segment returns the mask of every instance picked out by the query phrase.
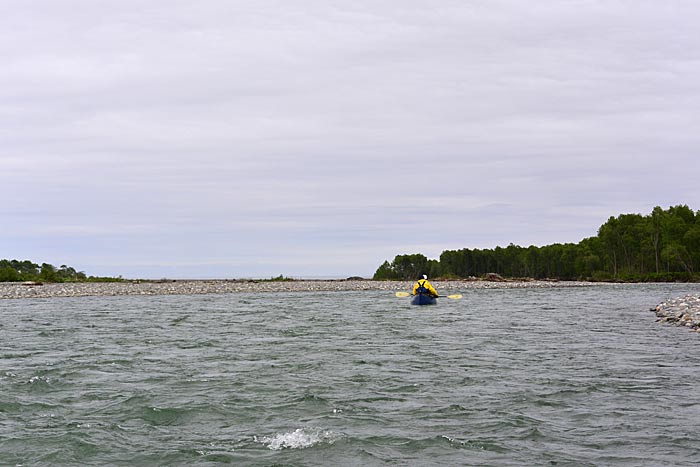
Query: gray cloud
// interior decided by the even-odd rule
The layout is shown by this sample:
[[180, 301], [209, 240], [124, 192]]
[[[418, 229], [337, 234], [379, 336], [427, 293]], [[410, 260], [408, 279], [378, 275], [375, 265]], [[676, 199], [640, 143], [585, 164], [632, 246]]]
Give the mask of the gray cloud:
[[301, 276], [370, 275], [382, 261], [402, 253], [421, 252], [435, 257], [444, 249], [575, 242], [592, 235], [609, 216], [625, 212], [648, 212], [656, 205], [690, 204], [700, 198], [693, 170], [698, 146], [700, 46], [695, 38], [700, 8], [695, 2], [610, 2], [428, 1], [292, 2], [207, 2], [28, 1], [9, 6], [0, 21], [0, 185], [6, 204], [0, 208], [4, 226], [0, 239], [7, 256], [74, 265], [91, 273], [184, 277], [297, 275]]

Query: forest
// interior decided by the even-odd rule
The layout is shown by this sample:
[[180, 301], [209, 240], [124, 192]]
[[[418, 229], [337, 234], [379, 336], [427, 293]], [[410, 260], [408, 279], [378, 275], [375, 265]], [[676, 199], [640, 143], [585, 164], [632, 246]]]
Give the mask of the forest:
[[700, 280], [700, 211], [695, 212], [686, 205], [676, 205], [665, 210], [656, 206], [649, 215], [633, 214], [622, 214], [608, 219], [598, 230], [596, 236], [584, 239], [577, 244], [571, 243], [524, 247], [512, 244], [492, 249], [474, 249], [446, 250], [441, 253], [439, 260], [429, 259], [420, 253], [397, 255], [392, 262], [386, 261], [376, 270], [373, 279], [378, 280], [414, 280], [423, 272], [434, 278], [456, 279], [467, 278], [478, 278], [493, 272], [507, 278], [635, 282], [696, 282]]
[[115, 278], [88, 276], [83, 271], [77, 271], [72, 267], [66, 265], [62, 265], [58, 268], [48, 263], [43, 263], [40, 265], [28, 260], [14, 260], [0, 259], [0, 282], [18, 282], [22, 281], [45, 282], [90, 282], [121, 281], [121, 277]]

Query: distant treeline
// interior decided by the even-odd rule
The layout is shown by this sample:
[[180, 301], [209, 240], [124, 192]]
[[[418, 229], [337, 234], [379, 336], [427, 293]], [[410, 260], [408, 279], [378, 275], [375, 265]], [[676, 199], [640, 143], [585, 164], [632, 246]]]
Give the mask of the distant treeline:
[[379, 267], [374, 275], [375, 280], [412, 280], [424, 272], [435, 278], [461, 278], [478, 277], [493, 273], [512, 278], [641, 282], [700, 281], [700, 211], [695, 212], [685, 205], [677, 205], [665, 210], [656, 206], [649, 215], [625, 214], [610, 218], [598, 230], [597, 236], [584, 239], [577, 244], [570, 243], [523, 247], [512, 244], [504, 248], [447, 250], [441, 253], [439, 260], [427, 259], [423, 254], [397, 255], [392, 262], [386, 261]]
[[46, 263], [39, 265], [28, 260], [23, 261], [2, 259], [0, 262], [0, 282], [15, 282], [24, 281], [47, 282], [89, 282], [118, 281], [122, 280], [121, 277], [117, 278], [87, 276], [84, 272], [75, 270], [74, 268], [62, 265], [58, 268], [50, 264]]

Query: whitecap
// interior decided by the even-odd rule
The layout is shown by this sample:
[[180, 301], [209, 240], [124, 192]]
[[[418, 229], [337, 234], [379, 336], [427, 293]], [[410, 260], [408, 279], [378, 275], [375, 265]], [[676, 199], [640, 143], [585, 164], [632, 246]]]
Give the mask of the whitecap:
[[29, 384], [49, 384], [50, 382], [50, 378], [46, 376], [32, 376], [28, 381]]
[[292, 449], [301, 449], [308, 448], [323, 442], [333, 443], [339, 436], [331, 431], [312, 428], [300, 428], [290, 432], [277, 434], [272, 436], [254, 437], [255, 441], [265, 445], [271, 450], [279, 450], [287, 448]]

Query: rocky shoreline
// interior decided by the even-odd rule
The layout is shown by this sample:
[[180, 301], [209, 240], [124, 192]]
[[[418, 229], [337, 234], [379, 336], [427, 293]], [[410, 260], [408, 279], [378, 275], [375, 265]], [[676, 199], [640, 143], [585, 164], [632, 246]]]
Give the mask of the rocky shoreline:
[[668, 300], [650, 309], [656, 313], [659, 322], [669, 322], [677, 325], [686, 327], [700, 333], [700, 295], [686, 295], [684, 296]]
[[[301, 280], [279, 281], [239, 280], [182, 280], [136, 281], [92, 283], [0, 283], [0, 299], [9, 299], [135, 295], [139, 296], [162, 295], [187, 295], [271, 292], [384, 291], [407, 291], [412, 287], [413, 281], [376, 281], [364, 280]], [[595, 284], [584, 282], [554, 281], [504, 281], [459, 280], [441, 281], [432, 281], [440, 293], [451, 293], [468, 289], [540, 288], [593, 286]]]

